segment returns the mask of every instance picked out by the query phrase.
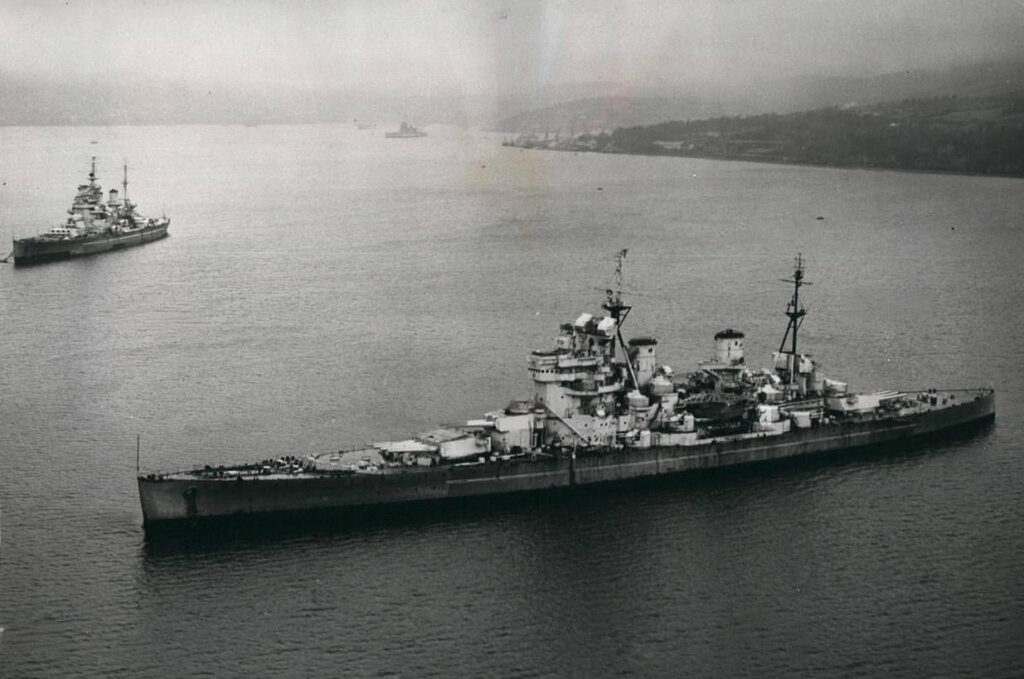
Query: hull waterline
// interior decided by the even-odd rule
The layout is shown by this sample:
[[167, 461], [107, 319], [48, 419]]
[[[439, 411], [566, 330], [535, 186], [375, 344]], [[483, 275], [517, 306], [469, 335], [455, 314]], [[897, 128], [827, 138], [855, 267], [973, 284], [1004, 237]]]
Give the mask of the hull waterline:
[[52, 227], [49, 231], [38, 236], [13, 240], [12, 254], [15, 266], [32, 265], [90, 255], [136, 246], [164, 238], [168, 235], [170, 220], [166, 218], [147, 218], [137, 212], [135, 204], [128, 199], [127, 162], [124, 166], [123, 195], [114, 188], [110, 189], [108, 198], [104, 201], [104, 192], [96, 180], [96, 158], [93, 157], [87, 184], [79, 185], [64, 223]]
[[143, 229], [139, 232], [120, 235], [111, 235], [89, 240], [75, 241], [38, 242], [14, 241], [13, 260], [16, 266], [27, 266], [91, 255], [137, 246], [165, 238], [169, 235], [169, 223], [160, 226]]
[[334, 511], [416, 503], [434, 503], [462, 499], [593, 486], [796, 458], [821, 457], [844, 451], [863, 450], [932, 439], [971, 431], [995, 420], [995, 396], [991, 389], [972, 390], [973, 399], [911, 421], [867, 422], [831, 425], [788, 433], [783, 440], [721, 437], [704, 445], [597, 451], [573, 455], [571, 449], [532, 459], [483, 464], [351, 473], [237, 477], [232, 479], [191, 478], [180, 475], [139, 475], [138, 484], [146, 530], [156, 530], [200, 523], [207, 519], [254, 518], [293, 513]]
[[[424, 432], [410, 439], [376, 443], [367, 448], [308, 456], [304, 461], [288, 456], [245, 465], [206, 467], [189, 472], [144, 474], [137, 477], [145, 527], [237, 517], [254, 517], [430, 503], [589, 487], [783, 460], [823, 457], [843, 451], [891, 446], [937, 436], [949, 436], [993, 421], [995, 413], [995, 389], [853, 392], [845, 382], [828, 378], [813, 357], [798, 350], [797, 332], [806, 313], [798, 297], [805, 272], [799, 255], [792, 279], [793, 295], [787, 307], [788, 328], [770, 369], [750, 370], [743, 354], [743, 333], [731, 328], [715, 333], [715, 358], [700, 363], [697, 371], [681, 377], [669, 366], [657, 363], [657, 340], [646, 335], [625, 341], [620, 328], [633, 307], [623, 303], [620, 290], [607, 290], [603, 317], [585, 313], [561, 325], [552, 350], [533, 350], [528, 367], [535, 385], [532, 399], [512, 400], [508, 407], [458, 425]], [[622, 265], [628, 250], [617, 253], [616, 287], [621, 285]]]

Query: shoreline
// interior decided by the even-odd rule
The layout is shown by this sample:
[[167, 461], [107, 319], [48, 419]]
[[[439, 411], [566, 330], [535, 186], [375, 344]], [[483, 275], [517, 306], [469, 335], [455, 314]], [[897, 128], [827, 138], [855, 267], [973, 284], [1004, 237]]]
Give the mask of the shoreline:
[[711, 160], [731, 162], [745, 162], [815, 168], [869, 171], [885, 171], [907, 173], [945, 175], [990, 178], [1024, 179], [1024, 174], [1010, 174], [971, 172], [948, 169], [918, 168], [876, 165], [853, 165], [812, 163], [804, 161], [757, 157], [704, 154], [662, 153], [647, 153], [632, 151], [567, 148], [549, 148], [518, 146], [511, 143], [508, 147], [523, 150], [597, 154], [665, 158], [681, 158]]

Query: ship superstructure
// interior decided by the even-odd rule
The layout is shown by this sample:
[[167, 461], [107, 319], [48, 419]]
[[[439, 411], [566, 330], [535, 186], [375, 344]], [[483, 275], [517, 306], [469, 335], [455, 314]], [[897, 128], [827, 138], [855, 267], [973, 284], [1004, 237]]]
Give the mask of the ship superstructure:
[[657, 340], [651, 337], [623, 338], [622, 329], [632, 307], [622, 302], [621, 275], [625, 249], [617, 255], [616, 288], [607, 290], [601, 317], [583, 313], [572, 322], [561, 325], [552, 349], [533, 351], [528, 365], [534, 384], [533, 399], [511, 403], [508, 408], [465, 423], [484, 443], [466, 451], [467, 456], [483, 453], [509, 454], [531, 449], [572, 447], [578, 454], [591, 450], [626, 449], [672, 446], [691, 446], [724, 436], [774, 437], [796, 428], [812, 428], [829, 421], [861, 415], [904, 415], [918, 411], [923, 398], [894, 391], [848, 394], [847, 383], [827, 378], [811, 356], [798, 352], [797, 332], [806, 312], [799, 302], [799, 289], [803, 285], [804, 261], [798, 256], [792, 280], [794, 291], [786, 311], [789, 323], [780, 348], [773, 356], [774, 370], [752, 370], [746, 366], [743, 346], [744, 334], [730, 328], [714, 334], [714, 358], [700, 363], [697, 371], [679, 377], [671, 367], [658, 362]]
[[127, 162], [123, 166], [122, 193], [115, 188], [110, 189], [106, 202], [101, 186], [97, 183], [96, 158], [93, 156], [87, 184], [79, 185], [65, 221], [34, 237], [13, 240], [13, 253], [15, 264], [28, 264], [77, 256], [137, 245], [166, 237], [170, 221], [167, 217], [156, 218], [146, 217], [137, 212], [135, 204], [128, 199]]
[[987, 422], [994, 418], [994, 392], [991, 388], [853, 393], [845, 382], [828, 379], [810, 356], [799, 352], [796, 335], [807, 312], [799, 301], [805, 262], [798, 256], [792, 279], [793, 295], [785, 311], [790, 322], [770, 369], [751, 370], [745, 361], [742, 332], [730, 328], [714, 334], [714, 356], [683, 376], [659, 361], [654, 337], [624, 339], [622, 329], [632, 308], [621, 299], [622, 268], [627, 250], [618, 252], [615, 288], [607, 290], [600, 315], [582, 314], [560, 327], [551, 349], [534, 351], [528, 359], [534, 394], [458, 426], [434, 430], [406, 440], [377, 443], [365, 448], [294, 458], [271, 459], [247, 465], [207, 467], [193, 472], [140, 474], [138, 481], [146, 526], [181, 519], [348, 507], [504, 493], [599, 483], [876, 445]]
[[386, 138], [418, 138], [427, 136], [426, 132], [408, 123], [403, 121], [397, 131], [389, 132], [384, 133]]

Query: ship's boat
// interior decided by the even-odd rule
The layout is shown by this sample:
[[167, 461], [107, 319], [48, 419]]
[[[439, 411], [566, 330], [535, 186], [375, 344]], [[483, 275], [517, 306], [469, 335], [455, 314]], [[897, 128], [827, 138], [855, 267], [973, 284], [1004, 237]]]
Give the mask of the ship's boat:
[[115, 188], [110, 190], [105, 202], [102, 187], [96, 182], [96, 158], [93, 156], [88, 184], [79, 185], [66, 221], [37, 236], [14, 240], [12, 254], [16, 265], [31, 264], [91, 254], [144, 244], [167, 236], [170, 221], [167, 217], [154, 218], [146, 217], [136, 211], [136, 205], [129, 200], [127, 194], [127, 164], [125, 164], [122, 184], [123, 194]]
[[894, 443], [975, 426], [994, 420], [995, 396], [992, 388], [854, 393], [846, 382], [828, 378], [812, 356], [800, 352], [796, 337], [806, 313], [799, 299], [805, 267], [799, 256], [792, 279], [793, 293], [786, 310], [788, 327], [770, 368], [749, 369], [743, 353], [743, 333], [729, 329], [716, 334], [714, 356], [683, 376], [658, 361], [656, 339], [646, 336], [624, 341], [622, 330], [632, 307], [623, 302], [620, 289], [625, 249], [618, 254], [615, 290], [607, 290], [602, 316], [585, 313], [561, 325], [552, 348], [532, 352], [529, 363], [534, 394], [458, 426], [432, 430], [405, 440], [382, 442], [363, 448], [311, 455], [304, 459], [278, 458], [243, 465], [209, 466], [195, 471], [139, 474], [137, 478], [145, 526], [150, 528], [205, 519], [432, 501], [604, 483]]

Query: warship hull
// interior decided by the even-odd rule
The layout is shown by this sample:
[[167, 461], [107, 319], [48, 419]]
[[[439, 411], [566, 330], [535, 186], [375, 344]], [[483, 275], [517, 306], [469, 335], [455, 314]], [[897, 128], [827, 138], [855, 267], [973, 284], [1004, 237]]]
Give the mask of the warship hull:
[[186, 525], [213, 518], [265, 516], [278, 513], [319, 511], [497, 495], [612, 483], [805, 456], [823, 455], [957, 433], [991, 422], [995, 416], [995, 397], [992, 389], [965, 390], [957, 404], [910, 417], [893, 417], [833, 423], [772, 436], [723, 436], [693, 445], [609, 448], [604, 450], [562, 450], [557, 453], [481, 463], [417, 467], [386, 468], [371, 472], [313, 472], [210, 478], [190, 472], [141, 475], [137, 478], [146, 529]]
[[24, 266], [88, 255], [140, 245], [164, 238], [168, 235], [169, 222], [151, 226], [147, 226], [117, 234], [108, 233], [79, 238], [58, 239], [30, 238], [15, 240], [13, 244], [13, 257], [15, 265]]

